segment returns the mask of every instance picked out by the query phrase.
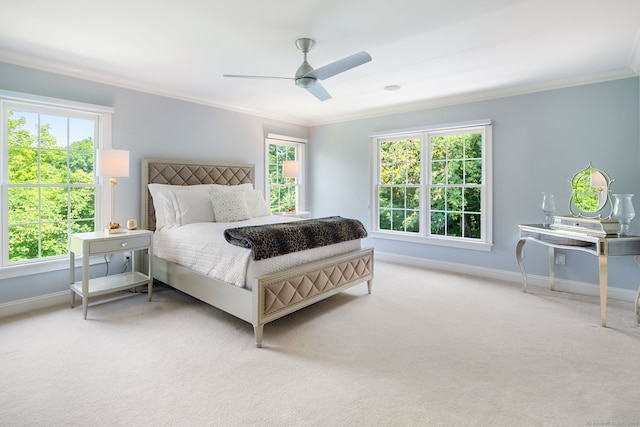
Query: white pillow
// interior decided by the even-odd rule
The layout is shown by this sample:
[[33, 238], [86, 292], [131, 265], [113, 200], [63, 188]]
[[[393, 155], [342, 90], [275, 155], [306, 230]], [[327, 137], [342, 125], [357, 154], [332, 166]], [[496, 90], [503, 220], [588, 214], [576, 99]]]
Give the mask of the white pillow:
[[271, 211], [264, 198], [261, 192], [257, 190], [251, 189], [244, 192], [249, 213], [251, 218], [258, 217], [267, 216], [271, 215]]
[[185, 225], [193, 223], [206, 222], [214, 222], [214, 215], [210, 192], [207, 190], [195, 190], [193, 191], [171, 191], [173, 198], [175, 210], [175, 216], [177, 225]]
[[147, 185], [152, 198], [154, 206], [156, 219], [156, 230], [160, 230], [166, 226], [171, 226], [176, 225], [176, 216], [173, 197], [170, 191], [195, 191], [204, 189], [209, 190], [212, 188], [212, 184], [192, 185], [175, 185], [152, 183]]
[[211, 202], [213, 205], [213, 209], [216, 222], [232, 222], [250, 219], [249, 211], [247, 207], [245, 193], [244, 191], [213, 191], [211, 194]]
[[211, 189], [215, 191], [229, 192], [238, 191], [242, 191], [253, 190], [253, 184], [249, 183], [243, 183], [245, 184], [233, 185], [226, 185], [214, 184], [210, 184]]
[[156, 223], [156, 231], [166, 227], [172, 227], [178, 225], [176, 218], [174, 197], [172, 191], [159, 191], [153, 199], [155, 209]]

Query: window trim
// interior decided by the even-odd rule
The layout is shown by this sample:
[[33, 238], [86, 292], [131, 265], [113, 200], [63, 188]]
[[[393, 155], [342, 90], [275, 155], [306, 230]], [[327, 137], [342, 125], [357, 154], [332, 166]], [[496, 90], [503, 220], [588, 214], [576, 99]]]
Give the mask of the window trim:
[[268, 205], [270, 206], [270, 194], [269, 155], [269, 145], [272, 144], [292, 146], [296, 148], [296, 160], [300, 162], [300, 167], [301, 175], [296, 184], [298, 197], [296, 210], [301, 211], [306, 211], [306, 158], [305, 151], [307, 140], [305, 139], [269, 133], [265, 138], [264, 153], [265, 157], [264, 161], [265, 167], [265, 185], [264, 196]]
[[[492, 175], [493, 166], [492, 161], [492, 123], [490, 119], [480, 120], [402, 129], [375, 133], [369, 136], [372, 143], [373, 157], [371, 197], [372, 202], [371, 217], [372, 229], [370, 233], [371, 237], [390, 240], [483, 251], [491, 251], [493, 245], [492, 220], [493, 216]], [[384, 140], [403, 138], [413, 136], [419, 137], [423, 143], [421, 175], [423, 178], [430, 169], [430, 152], [429, 137], [435, 133], [449, 133], [464, 132], [471, 128], [483, 128], [483, 198], [481, 207], [483, 211], [481, 228], [483, 235], [481, 239], [475, 239], [429, 235], [379, 229], [379, 207], [377, 191], [380, 171], [379, 150], [379, 143]], [[421, 230], [427, 230], [428, 196], [427, 191], [422, 191], [421, 198], [421, 215], [420, 220]], [[428, 184], [423, 181], [420, 185], [423, 190], [429, 188]], [[424, 151], [425, 145], [429, 150]]]
[[[3, 187], [0, 199], [0, 209], [4, 212], [8, 207], [8, 194], [6, 190], [7, 168], [5, 161], [7, 157], [7, 133], [6, 125], [8, 118], [5, 113], [7, 104], [24, 104], [29, 107], [37, 109], [42, 109], [41, 113], [53, 108], [58, 114], [62, 110], [68, 110], [71, 117], [74, 113], [93, 114], [97, 115], [97, 125], [96, 134], [98, 144], [93, 149], [103, 148], [107, 149], [112, 148], [112, 115], [115, 111], [114, 108], [105, 106], [11, 91], [0, 90], [0, 112], [2, 112], [0, 127], [3, 133], [2, 138], [2, 154], [0, 164], [1, 182]], [[0, 265], [0, 280], [4, 279], [67, 269], [69, 265], [68, 255], [56, 257], [46, 258], [18, 264], [5, 266]], [[111, 200], [109, 194], [108, 181], [101, 177], [96, 177], [96, 224], [101, 224], [109, 217]], [[4, 245], [7, 238], [7, 215], [3, 214], [1, 234], [2, 238], [0, 242]], [[98, 259], [92, 259], [91, 263], [104, 262]]]

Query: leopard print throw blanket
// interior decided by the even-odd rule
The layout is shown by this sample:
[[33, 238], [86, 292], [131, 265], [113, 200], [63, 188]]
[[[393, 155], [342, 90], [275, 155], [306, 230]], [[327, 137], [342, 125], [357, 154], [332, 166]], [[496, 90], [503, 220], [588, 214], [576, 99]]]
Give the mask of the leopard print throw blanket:
[[367, 232], [361, 222], [355, 219], [350, 219], [337, 216], [282, 223], [232, 228], [224, 231], [225, 238], [229, 243], [252, 250], [253, 260], [259, 260], [304, 250], [367, 237]]

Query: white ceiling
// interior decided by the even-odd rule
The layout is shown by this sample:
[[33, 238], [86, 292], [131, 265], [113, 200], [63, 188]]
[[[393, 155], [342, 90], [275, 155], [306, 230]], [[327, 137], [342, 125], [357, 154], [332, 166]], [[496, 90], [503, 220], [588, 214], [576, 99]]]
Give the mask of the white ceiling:
[[[640, 0], [203, 0], [0, 0], [0, 61], [12, 63], [303, 124], [313, 125], [573, 85], [640, 75]], [[222, 74], [254, 74], [292, 77], [303, 59], [293, 42], [301, 36], [317, 40], [307, 60], [316, 68], [363, 50], [371, 54], [373, 61], [321, 82], [333, 98], [323, 103], [288, 80], [254, 80], [222, 78]], [[400, 91], [384, 91], [386, 85], [401, 85]]]

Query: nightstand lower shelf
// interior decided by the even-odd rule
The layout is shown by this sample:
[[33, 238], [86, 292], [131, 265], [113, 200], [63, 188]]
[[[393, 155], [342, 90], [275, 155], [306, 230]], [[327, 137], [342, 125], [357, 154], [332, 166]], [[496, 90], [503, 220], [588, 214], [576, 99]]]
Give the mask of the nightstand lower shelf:
[[[150, 284], [149, 276], [140, 272], [131, 272], [90, 279], [88, 292], [86, 296], [90, 297], [102, 295], [122, 290], [130, 289], [138, 286]], [[72, 308], [75, 304], [75, 293], [83, 297], [82, 281], [78, 281], [70, 285], [70, 289], [74, 291], [72, 295]]]

